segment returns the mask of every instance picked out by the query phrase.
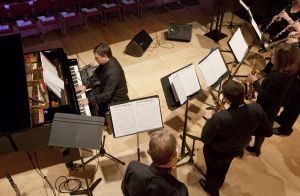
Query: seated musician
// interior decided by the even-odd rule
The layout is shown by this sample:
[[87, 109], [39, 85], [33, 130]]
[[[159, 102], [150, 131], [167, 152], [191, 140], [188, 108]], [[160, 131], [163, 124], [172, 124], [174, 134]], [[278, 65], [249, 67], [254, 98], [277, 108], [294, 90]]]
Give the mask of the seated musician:
[[269, 137], [272, 135], [272, 128], [264, 111], [260, 105], [256, 103], [249, 104], [245, 104], [244, 99], [244, 90], [241, 84], [232, 80], [227, 80], [222, 84], [222, 89], [225, 100], [230, 106], [228, 109], [214, 113], [211, 118], [207, 120], [202, 130], [201, 139], [204, 144], [203, 151], [207, 170], [206, 171], [206, 179], [200, 179], [200, 184], [202, 188], [212, 196], [219, 196], [219, 189], [223, 184], [232, 160], [241, 153], [250, 141], [252, 135], [259, 135]]
[[148, 153], [151, 157], [153, 161], [150, 166], [145, 165], [137, 161], [132, 161], [128, 166], [121, 186], [124, 196], [136, 196], [140, 195], [147, 196], [188, 196], [188, 191], [187, 187], [173, 176], [171, 172], [173, 167], [175, 167], [177, 162], [176, 143], [176, 139], [174, 135], [169, 132], [165, 130], [161, 130], [156, 132], [152, 134], [150, 140]]
[[[92, 88], [93, 95], [87, 98], [80, 100], [79, 105], [81, 108], [89, 104], [89, 103], [96, 107], [98, 111], [96, 115], [104, 116], [108, 109], [109, 104], [120, 101], [124, 101], [129, 100], [128, 94], [128, 90], [125, 75], [123, 70], [120, 64], [115, 57], [113, 57], [110, 46], [104, 43], [101, 43], [95, 47], [93, 51], [96, 60], [99, 65], [99, 67], [94, 71], [93, 75], [90, 79], [90, 86], [85, 86], [83, 85], [76, 88], [76, 92], [85, 92], [88, 88]], [[94, 84], [99, 84], [98, 87], [93, 89]]]

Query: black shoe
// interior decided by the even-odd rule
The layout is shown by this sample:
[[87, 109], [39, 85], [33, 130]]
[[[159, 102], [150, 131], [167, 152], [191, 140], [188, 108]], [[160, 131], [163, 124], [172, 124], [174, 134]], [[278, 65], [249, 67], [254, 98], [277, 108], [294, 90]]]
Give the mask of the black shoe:
[[279, 129], [281, 128], [273, 128], [273, 134], [277, 135], [286, 136], [290, 136], [292, 132], [293, 131], [283, 131]]
[[207, 192], [206, 184], [206, 180], [202, 178], [199, 180], [199, 182], [200, 184], [203, 189], [203, 190]]
[[252, 146], [247, 146], [246, 149], [247, 151], [253, 154], [258, 157], [259, 157], [261, 153], [260, 149], [258, 149], [258, 148], [254, 146], [250, 147]]

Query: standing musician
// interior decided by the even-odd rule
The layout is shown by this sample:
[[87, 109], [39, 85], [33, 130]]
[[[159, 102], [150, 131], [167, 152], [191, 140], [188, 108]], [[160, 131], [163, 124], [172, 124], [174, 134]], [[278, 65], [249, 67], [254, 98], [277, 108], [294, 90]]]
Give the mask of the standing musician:
[[172, 173], [172, 168], [176, 167], [177, 162], [177, 158], [176, 145], [177, 144], [175, 136], [169, 132], [165, 130], [161, 130], [156, 132], [152, 134], [150, 140], [148, 153], [153, 161], [150, 166], [145, 165], [137, 161], [132, 161], [128, 166], [121, 186], [124, 196], [188, 196], [188, 190], [186, 186], [182, 183], [176, 179]]
[[[297, 78], [292, 85], [289, 91], [284, 104], [284, 109], [276, 119], [276, 120], [280, 125], [280, 127], [273, 129], [273, 133], [277, 135], [285, 135], [285, 136], [289, 135], [293, 132], [293, 128], [292, 128], [298, 117], [300, 112], [300, 61], [298, 65], [299, 72], [298, 70], [298, 73]], [[293, 46], [297, 48], [300, 56], [300, 26], [300, 22], [292, 24], [292, 29], [293, 27], [294, 31], [290, 33], [290, 36], [298, 39], [298, 43], [294, 43]]]
[[252, 135], [268, 137], [272, 136], [272, 128], [264, 111], [260, 105], [256, 103], [248, 104], [244, 103], [244, 89], [241, 84], [233, 80], [227, 80], [222, 84], [222, 89], [225, 101], [231, 106], [226, 110], [222, 110], [213, 114], [211, 118], [207, 120], [202, 130], [201, 139], [204, 144], [203, 151], [207, 170], [206, 171], [206, 179], [200, 179], [199, 183], [204, 190], [213, 196], [219, 196], [219, 189], [223, 184], [226, 175], [232, 160], [243, 151], [250, 141]]
[[294, 0], [291, 5], [288, 6], [279, 13], [273, 17], [269, 24], [268, 24], [264, 30], [264, 32], [266, 32], [270, 35], [270, 39], [273, 41], [275, 41], [287, 36], [288, 34], [289, 33], [284, 33], [285, 31], [287, 32], [289, 31], [285, 30], [288, 26], [289, 25], [293, 24], [296, 20], [300, 19], [300, 0]]
[[[83, 85], [76, 88], [76, 92], [84, 92], [90, 87], [92, 88], [93, 96], [80, 100], [79, 104], [82, 108], [90, 103], [94, 105], [98, 106], [98, 116], [104, 116], [108, 109], [109, 104], [120, 101], [124, 101], [129, 100], [128, 94], [128, 90], [125, 75], [123, 70], [121, 66], [115, 57], [113, 57], [110, 46], [105, 43], [101, 43], [96, 46], [93, 50], [94, 55], [96, 60], [99, 65], [95, 70], [92, 77], [90, 79], [91, 86], [85, 86]], [[93, 86], [96, 86], [96, 83], [98, 83], [98, 87], [93, 89]]]
[[[286, 43], [280, 43], [277, 45], [275, 45], [271, 52], [271, 62], [273, 65], [273, 67], [269, 74], [265, 77], [261, 84], [259, 82], [256, 74], [249, 74], [248, 79], [252, 83], [254, 88], [258, 94], [256, 102], [260, 104], [266, 113], [268, 117], [271, 124], [273, 124], [274, 121], [286, 96], [288, 91], [296, 76], [298, 69], [298, 53], [297, 49], [290, 44]], [[261, 147], [265, 138], [263, 137], [256, 136], [254, 146], [249, 146], [245, 149], [255, 155], [255, 156], [259, 156], [261, 152]]]

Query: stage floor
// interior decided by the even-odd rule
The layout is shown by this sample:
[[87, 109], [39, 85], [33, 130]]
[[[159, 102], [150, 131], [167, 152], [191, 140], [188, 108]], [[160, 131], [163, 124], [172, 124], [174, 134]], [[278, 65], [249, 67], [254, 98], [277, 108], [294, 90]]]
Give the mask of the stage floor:
[[[197, 65], [208, 54], [211, 49], [217, 47], [222, 50], [228, 50], [227, 42], [231, 35], [229, 29], [225, 27], [221, 31], [229, 36], [217, 43], [205, 36], [208, 25], [204, 26], [196, 22], [192, 22], [193, 27], [192, 42], [185, 42], [169, 41], [164, 39], [165, 30], [150, 34], [154, 40], [142, 57], [133, 57], [123, 53], [130, 40], [128, 40], [111, 45], [113, 54], [119, 61], [124, 69], [129, 89], [129, 98], [134, 99], [154, 95], [159, 95], [163, 121], [165, 128], [172, 131], [178, 137], [178, 148], [180, 152], [181, 144], [180, 136], [183, 128], [185, 107], [183, 106], [173, 111], [168, 109], [160, 81], [161, 78], [191, 63], [195, 65], [201, 87], [206, 96], [190, 101], [187, 126], [188, 133], [199, 137], [205, 121], [204, 117], [209, 118], [212, 112], [206, 109], [206, 103], [213, 104]], [[246, 152], [242, 159], [236, 158], [231, 165], [224, 184], [220, 191], [222, 195], [279, 195], [300, 195], [300, 152], [299, 148], [300, 132], [299, 119], [292, 135], [288, 137], [273, 136], [266, 140], [262, 148], [262, 153], [260, 157], [255, 157]], [[100, 177], [103, 179], [94, 191], [94, 195], [121, 195], [121, 182], [128, 163], [133, 160], [137, 160], [137, 146], [141, 151], [141, 162], [150, 164], [151, 160], [147, 153], [150, 132], [139, 133], [139, 144], [137, 144], [137, 135], [115, 138], [104, 131], [106, 138], [105, 150], [112, 155], [125, 162], [125, 167], [105, 157], [101, 157], [90, 163], [85, 171], [80, 171], [73, 176], [69, 176], [68, 171], [63, 163], [59, 163], [41, 169], [53, 186], [58, 177], [63, 175], [72, 178], [81, 178], [86, 177], [96, 179]], [[27, 195], [34, 196], [52, 194], [49, 186], [44, 184], [39, 175], [33, 169], [13, 175], [14, 180], [20, 190]], [[187, 164], [177, 168], [178, 179], [186, 184], [191, 196], [205, 194], [197, 181], [204, 176], [192, 165]], [[78, 59], [80, 67], [90, 64], [95, 64], [92, 49], [69, 57]], [[25, 155], [20, 152], [2, 156], [0, 160], [14, 160], [30, 168], [30, 162]], [[205, 172], [205, 164], [202, 151], [203, 143], [196, 141], [194, 161]], [[59, 151], [53, 149], [38, 152], [38, 160], [47, 163], [47, 159], [60, 156]], [[13, 190], [6, 179], [2, 178], [0, 182], [0, 195], [15, 195]], [[242, 28], [247, 36], [247, 42], [253, 41], [254, 33], [241, 19], [235, 17], [233, 22], [244, 25]], [[239, 74], [247, 75], [251, 69], [248, 65], [240, 65]], [[253, 45], [249, 54], [263, 57], [268, 56], [268, 53], [261, 54], [257, 53], [257, 46]], [[231, 53], [223, 53], [226, 62], [234, 61]], [[90, 156], [91, 152], [83, 150], [83, 155]], [[225, 20], [231, 18], [231, 13], [226, 13]], [[236, 68], [229, 63], [229, 67], [233, 72]], [[189, 137], [186, 141], [191, 144]], [[86, 182], [82, 179], [84, 187]]]

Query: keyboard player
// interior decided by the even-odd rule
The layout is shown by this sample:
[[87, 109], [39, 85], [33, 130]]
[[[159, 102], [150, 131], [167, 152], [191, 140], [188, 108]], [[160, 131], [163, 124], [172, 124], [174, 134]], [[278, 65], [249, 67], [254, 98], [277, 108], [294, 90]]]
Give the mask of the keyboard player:
[[[110, 46], [105, 43], [99, 43], [93, 50], [94, 55], [96, 60], [99, 65], [95, 70], [92, 77], [89, 79], [90, 85], [84, 85], [80, 84], [75, 89], [82, 97], [87, 90], [87, 89], [91, 88], [92, 92], [91, 96], [85, 98], [81, 97], [79, 101], [79, 106], [83, 108], [90, 104], [98, 107], [98, 112], [96, 113], [100, 116], [104, 116], [108, 109], [109, 104], [116, 102], [129, 100], [128, 94], [128, 90], [125, 75], [123, 70], [120, 64], [115, 57], [113, 57]], [[95, 89], [94, 86], [98, 86]]]

